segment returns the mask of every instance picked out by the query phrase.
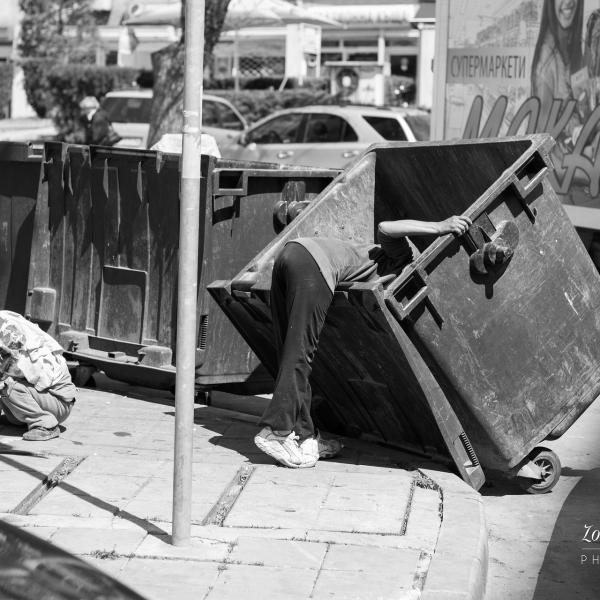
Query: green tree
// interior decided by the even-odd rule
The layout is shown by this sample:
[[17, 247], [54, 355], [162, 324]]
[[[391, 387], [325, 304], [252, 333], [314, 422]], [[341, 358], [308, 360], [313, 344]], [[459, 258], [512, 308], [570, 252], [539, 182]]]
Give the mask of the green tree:
[[[154, 144], [164, 133], [180, 131], [182, 126], [183, 89], [184, 77], [184, 58], [185, 40], [183, 32], [179, 41], [160, 50], [152, 55], [154, 78], [154, 90], [150, 121], [150, 128], [148, 140], [149, 145]], [[205, 0], [204, 64], [206, 66], [210, 65], [214, 48], [219, 39], [222, 30], [230, 0]], [[183, 0], [181, 17], [182, 33], [184, 30], [185, 0]]]
[[97, 44], [96, 25], [94, 14], [90, 6], [90, 0], [19, 0], [19, 6], [23, 14], [18, 49], [22, 58], [48, 59], [65, 63], [95, 63], [95, 52]]

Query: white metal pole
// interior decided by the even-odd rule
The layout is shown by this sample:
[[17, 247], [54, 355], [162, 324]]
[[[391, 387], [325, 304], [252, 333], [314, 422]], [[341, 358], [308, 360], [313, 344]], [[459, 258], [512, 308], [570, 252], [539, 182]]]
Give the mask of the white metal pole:
[[185, 12], [185, 51], [182, 161], [181, 165], [179, 251], [177, 318], [175, 417], [172, 544], [178, 546], [189, 545], [191, 528], [191, 500], [195, 375], [197, 288], [200, 200], [200, 149], [202, 114], [204, 31], [205, 0], [187, 0]]
[[440, 140], [444, 139], [445, 118], [446, 106], [446, 69], [450, 7], [449, 6], [450, 0], [437, 0], [435, 8], [435, 47], [433, 77], [433, 101], [431, 119], [431, 140]]

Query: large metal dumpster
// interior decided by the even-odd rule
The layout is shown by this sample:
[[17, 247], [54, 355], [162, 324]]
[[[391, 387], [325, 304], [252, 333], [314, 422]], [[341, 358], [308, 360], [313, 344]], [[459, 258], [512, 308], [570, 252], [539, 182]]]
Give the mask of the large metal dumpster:
[[0, 309], [6, 309], [21, 313], [24, 313], [27, 287], [27, 278], [32, 240], [34, 212], [40, 181], [41, 153], [27, 143], [4, 142], [0, 144]]
[[[179, 220], [179, 156], [149, 151], [46, 143], [43, 162], [45, 175], [35, 217], [35, 231], [29, 280], [27, 314], [60, 341], [68, 358], [77, 362], [76, 379], [81, 385], [96, 368], [117, 379], [167, 389], [173, 388], [175, 377], [175, 350]], [[252, 354], [220, 311], [209, 320], [210, 306], [203, 287], [203, 272], [212, 273], [214, 260], [231, 276], [279, 230], [273, 216], [274, 205], [282, 199], [286, 205], [296, 197], [284, 191], [298, 181], [308, 189], [307, 198], [315, 196], [332, 180], [336, 172], [291, 168], [281, 169], [279, 165], [220, 160], [204, 155], [201, 160], [199, 303], [197, 366], [201, 369], [216, 327], [219, 341], [226, 341], [240, 353]], [[212, 245], [217, 228], [222, 234], [220, 243]], [[264, 238], [263, 217], [272, 234]], [[211, 382], [227, 380], [213, 373]]]
[[391, 443], [409, 445], [422, 452], [449, 451], [463, 477], [477, 487], [481, 482], [479, 465], [529, 477], [530, 491], [545, 491], [555, 483], [561, 465], [552, 453], [534, 449], [544, 439], [561, 434], [600, 392], [599, 343], [600, 278], [546, 178], [552, 139], [544, 135], [523, 138], [373, 147], [232, 280], [214, 282], [208, 289], [266, 366], [274, 373], [276, 368], [268, 295], [272, 261], [287, 239], [316, 234], [371, 243], [377, 222], [402, 218], [440, 220], [454, 214], [466, 214], [475, 221], [468, 234], [458, 239], [451, 234], [438, 239], [414, 238], [422, 254], [391, 283], [369, 282], [338, 287], [315, 356], [311, 384], [315, 391], [315, 419], [323, 426], [338, 432], [370, 434]]
[[243, 164], [220, 161], [214, 167], [205, 205], [203, 259], [199, 285], [201, 293], [199, 301], [200, 334], [199, 347], [199, 366], [196, 371], [196, 381], [199, 386], [212, 389], [220, 387], [243, 393], [272, 392], [273, 380], [240, 335], [206, 291], [206, 286], [218, 277], [232, 277], [263, 248], [274, 239], [295, 216], [327, 187], [340, 171], [334, 170], [322, 170], [255, 163], [254, 168], [250, 163]]

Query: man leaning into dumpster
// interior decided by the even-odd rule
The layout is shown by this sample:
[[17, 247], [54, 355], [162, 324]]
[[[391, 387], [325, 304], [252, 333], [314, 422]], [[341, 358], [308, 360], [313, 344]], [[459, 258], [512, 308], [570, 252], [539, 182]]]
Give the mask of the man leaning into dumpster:
[[386, 221], [379, 223], [377, 230], [378, 245], [358, 244], [337, 239], [316, 237], [295, 239], [288, 242], [276, 258], [273, 266], [271, 288], [271, 306], [278, 361], [278, 369], [273, 396], [261, 419], [262, 430], [255, 436], [255, 445], [280, 463], [291, 468], [313, 467], [319, 459], [331, 458], [340, 452], [342, 445], [339, 440], [325, 439], [316, 431], [311, 418], [311, 390], [309, 379], [320, 334], [337, 284], [341, 282], [365, 281], [388, 275], [398, 275], [414, 258], [407, 236], [456, 234], [463, 235], [471, 224], [471, 219], [463, 216], [453, 216], [441, 222], [410, 220]]
[[23, 440], [34, 441], [45, 441], [59, 436], [60, 431], [59, 426], [69, 415], [74, 404], [77, 390], [73, 384], [60, 345], [50, 336], [33, 323], [16, 313], [0, 309], [0, 407], [9, 423], [16, 425], [26, 425], [28, 429], [23, 435]]

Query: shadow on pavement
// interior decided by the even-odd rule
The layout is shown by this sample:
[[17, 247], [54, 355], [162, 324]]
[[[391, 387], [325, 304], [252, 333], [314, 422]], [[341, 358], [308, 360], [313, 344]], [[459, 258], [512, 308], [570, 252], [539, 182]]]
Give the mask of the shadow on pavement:
[[[92, 505], [101, 509], [112, 515], [128, 521], [143, 529], [149, 534], [155, 536], [164, 536], [169, 534], [157, 526], [157, 525], [126, 511], [122, 511], [116, 506], [92, 495], [77, 487], [62, 481], [59, 486], [67, 492], [77, 496], [81, 499], [86, 501]], [[17, 461], [3, 454], [0, 447], [0, 462], [12, 467], [18, 470], [22, 470], [23, 465]], [[46, 480], [46, 474], [40, 471], [28, 467], [27, 471], [42, 483]]]
[[480, 490], [479, 490], [482, 496], [491, 497], [514, 496], [519, 495], [528, 495], [520, 486], [516, 478], [511, 478], [501, 473], [493, 471], [484, 471], [486, 476], [486, 481]]
[[[595, 600], [600, 597], [600, 514], [599, 510], [600, 484], [600, 467], [586, 471], [566, 469], [562, 473], [569, 475], [578, 474], [581, 478], [564, 502], [557, 519], [549, 542], [538, 578], [533, 600], [545, 600], [552, 598], [587, 600]], [[588, 543], [584, 538], [590, 539]]]
[[[235, 451], [254, 464], [274, 464], [274, 460], [258, 449], [254, 443], [254, 437], [260, 430], [257, 417], [223, 409], [216, 409], [209, 406], [196, 408], [195, 412], [194, 423], [206, 430], [214, 432], [216, 436], [208, 438], [209, 443], [219, 447]], [[327, 461], [333, 463], [353, 465], [375, 466], [385, 468], [397, 468], [409, 471], [415, 471], [418, 467], [429, 468], [433, 465], [430, 459], [376, 443], [347, 438], [342, 438], [344, 445], [341, 455]], [[166, 414], [174, 416], [174, 412], [167, 412]], [[440, 469], [445, 465], [436, 464]]]

